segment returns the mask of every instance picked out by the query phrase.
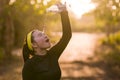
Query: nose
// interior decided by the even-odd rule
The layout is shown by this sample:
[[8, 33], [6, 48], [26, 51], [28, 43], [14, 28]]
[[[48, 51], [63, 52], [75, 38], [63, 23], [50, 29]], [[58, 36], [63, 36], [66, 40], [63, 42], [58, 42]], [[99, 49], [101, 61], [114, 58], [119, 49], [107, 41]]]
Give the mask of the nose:
[[44, 36], [44, 38], [48, 38], [48, 37], [44, 32], [42, 33]]
[[46, 34], [43, 34], [45, 38], [48, 38]]

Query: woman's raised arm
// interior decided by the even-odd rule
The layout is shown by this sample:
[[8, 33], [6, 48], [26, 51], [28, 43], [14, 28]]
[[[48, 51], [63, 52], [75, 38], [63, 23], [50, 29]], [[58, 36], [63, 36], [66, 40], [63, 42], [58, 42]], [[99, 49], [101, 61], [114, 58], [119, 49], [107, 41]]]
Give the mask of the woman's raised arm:
[[61, 7], [58, 6], [60, 10], [62, 7], [63, 11], [62, 9], [60, 13], [62, 25], [62, 32], [63, 30], [62, 36], [59, 42], [50, 49], [49, 51], [52, 56], [58, 59], [66, 47], [68, 43], [69, 42], [72, 35], [70, 22], [68, 14], [68, 10], [67, 12], [66, 7], [65, 5]]

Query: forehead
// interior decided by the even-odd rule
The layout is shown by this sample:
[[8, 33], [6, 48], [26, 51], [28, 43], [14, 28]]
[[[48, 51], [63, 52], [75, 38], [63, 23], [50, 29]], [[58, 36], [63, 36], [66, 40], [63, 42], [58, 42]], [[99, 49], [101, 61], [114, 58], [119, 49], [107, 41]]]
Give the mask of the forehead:
[[33, 32], [33, 36], [40, 34], [44, 33], [43, 32], [38, 30], [34, 30]]

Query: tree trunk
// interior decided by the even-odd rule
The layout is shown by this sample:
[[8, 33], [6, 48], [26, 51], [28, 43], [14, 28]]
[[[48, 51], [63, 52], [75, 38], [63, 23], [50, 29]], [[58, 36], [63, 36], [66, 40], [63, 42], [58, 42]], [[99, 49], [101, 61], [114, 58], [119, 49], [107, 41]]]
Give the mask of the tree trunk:
[[2, 16], [2, 21], [3, 19], [2, 26], [2, 42], [4, 50], [5, 53], [7, 57], [10, 57], [11, 55], [12, 50], [14, 42], [14, 27], [13, 23], [12, 16], [10, 9], [9, 2], [11, 0], [0, 0], [0, 5], [1, 3], [0, 7], [3, 9], [1, 10]]
[[4, 37], [3, 35], [4, 39], [4, 45], [5, 53], [8, 55], [6, 56], [11, 56], [11, 54], [14, 42], [14, 29], [13, 22], [11, 16], [11, 14], [7, 14], [5, 18], [5, 22], [4, 27], [5, 27], [4, 32]]

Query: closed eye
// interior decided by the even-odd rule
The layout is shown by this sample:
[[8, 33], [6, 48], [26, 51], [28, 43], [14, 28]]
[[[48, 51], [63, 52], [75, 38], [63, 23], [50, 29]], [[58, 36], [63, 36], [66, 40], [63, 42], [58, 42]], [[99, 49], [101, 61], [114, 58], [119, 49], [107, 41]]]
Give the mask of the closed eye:
[[41, 37], [43, 35], [40, 33], [37, 35]]

